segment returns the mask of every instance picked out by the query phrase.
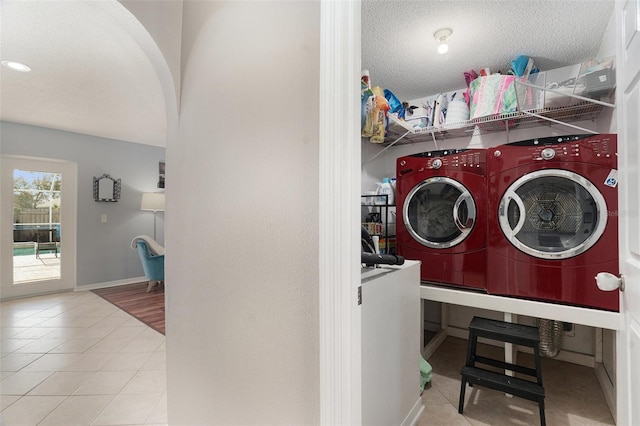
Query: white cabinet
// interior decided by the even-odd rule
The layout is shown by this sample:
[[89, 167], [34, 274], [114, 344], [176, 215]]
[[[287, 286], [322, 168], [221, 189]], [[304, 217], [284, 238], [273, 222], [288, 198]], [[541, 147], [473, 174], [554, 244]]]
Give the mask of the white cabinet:
[[423, 409], [420, 394], [420, 284], [419, 273], [420, 261], [406, 261], [403, 265], [363, 269], [361, 280], [362, 358], [362, 425], [382, 425], [386, 426], [415, 424]]

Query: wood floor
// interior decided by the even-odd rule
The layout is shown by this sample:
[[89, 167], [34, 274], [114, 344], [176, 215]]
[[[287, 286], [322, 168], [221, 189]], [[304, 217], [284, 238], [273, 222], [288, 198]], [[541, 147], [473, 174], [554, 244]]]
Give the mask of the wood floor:
[[133, 284], [94, 290], [94, 293], [135, 317], [160, 333], [165, 334], [165, 316], [164, 293], [164, 284], [160, 284], [154, 287], [151, 291], [147, 293], [147, 282]]

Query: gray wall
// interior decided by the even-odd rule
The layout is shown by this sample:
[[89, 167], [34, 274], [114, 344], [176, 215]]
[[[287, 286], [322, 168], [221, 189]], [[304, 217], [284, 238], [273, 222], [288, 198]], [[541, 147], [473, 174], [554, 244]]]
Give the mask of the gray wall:
[[[77, 286], [110, 283], [144, 276], [137, 252], [130, 248], [131, 239], [138, 234], [153, 235], [153, 213], [140, 211], [141, 192], [157, 192], [158, 164], [165, 159], [165, 148], [156, 147], [8, 122], [0, 122], [0, 154], [20, 155], [77, 162], [78, 168], [77, 257]], [[94, 176], [98, 177], [105, 173], [122, 180], [121, 199], [115, 203], [97, 202], [93, 200], [92, 185]], [[162, 243], [164, 239], [164, 213], [158, 213], [158, 240]], [[101, 214], [107, 214], [107, 223], [101, 223]]]

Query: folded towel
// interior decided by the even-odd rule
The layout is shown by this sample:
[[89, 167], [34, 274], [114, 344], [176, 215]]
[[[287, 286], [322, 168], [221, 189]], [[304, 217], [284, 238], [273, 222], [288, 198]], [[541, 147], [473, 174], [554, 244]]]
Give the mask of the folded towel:
[[141, 235], [134, 237], [131, 243], [131, 248], [136, 249], [137, 241], [141, 240], [147, 243], [151, 255], [164, 255], [164, 247], [152, 238], [148, 236], [144, 235]]

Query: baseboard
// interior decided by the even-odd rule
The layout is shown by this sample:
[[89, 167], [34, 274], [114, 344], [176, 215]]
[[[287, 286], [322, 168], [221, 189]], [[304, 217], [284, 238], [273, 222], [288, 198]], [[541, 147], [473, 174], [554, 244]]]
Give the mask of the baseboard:
[[50, 295], [55, 294], [61, 294], [63, 293], [75, 291], [74, 289], [61, 289], [63, 290], [58, 290], [34, 294], [30, 294], [17, 296], [8, 297], [4, 298], [0, 298], [0, 302], [5, 302], [14, 300], [34, 297]]
[[422, 350], [422, 355], [426, 361], [431, 357], [446, 338], [448, 334], [446, 330], [440, 330], [429, 342]]
[[416, 402], [411, 410], [402, 422], [401, 426], [413, 426], [417, 424], [420, 417], [424, 409], [421, 398], [418, 398]]
[[592, 368], [595, 368], [595, 357], [591, 355], [582, 354], [580, 353], [560, 350], [557, 356], [553, 357], [553, 359]]
[[427, 322], [429, 321], [424, 321], [424, 330], [432, 332], [438, 332], [441, 330], [441, 326], [439, 323]]
[[603, 364], [601, 363], [596, 363], [595, 368], [595, 373], [604, 395], [606, 401], [613, 418], [616, 425], [617, 423], [617, 414], [616, 393], [614, 385], [611, 381], [607, 372]]
[[114, 287], [124, 285], [139, 283], [148, 281], [143, 275], [142, 277], [130, 278], [128, 279], [118, 280], [107, 282], [90, 284], [86, 285], [78, 286], [73, 291], [79, 291], [92, 290], [104, 288]]
[[143, 275], [142, 277], [132, 278], [101, 283], [97, 283], [79, 286], [72, 289], [67, 289], [49, 292], [45, 292], [36, 294], [25, 295], [6, 298], [0, 298], [1, 302], [17, 299], [30, 297], [47, 295], [72, 291], [74, 292], [83, 291], [88, 291], [97, 289], [113, 287], [131, 284], [146, 282], [148, 281]]
[[[596, 366], [595, 357], [591, 355], [587, 355], [575, 352], [565, 351], [561, 351], [553, 359], [560, 361], [571, 363], [592, 368]], [[454, 327], [447, 327], [447, 335], [463, 339], [468, 339], [468, 330]], [[502, 347], [504, 346], [502, 342], [498, 342], [490, 339], [479, 338], [478, 342], [494, 346]], [[519, 352], [527, 353], [531, 353], [533, 352], [531, 348], [523, 347], [519, 347]]]

